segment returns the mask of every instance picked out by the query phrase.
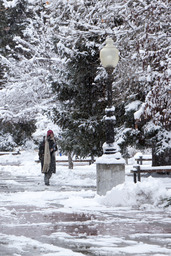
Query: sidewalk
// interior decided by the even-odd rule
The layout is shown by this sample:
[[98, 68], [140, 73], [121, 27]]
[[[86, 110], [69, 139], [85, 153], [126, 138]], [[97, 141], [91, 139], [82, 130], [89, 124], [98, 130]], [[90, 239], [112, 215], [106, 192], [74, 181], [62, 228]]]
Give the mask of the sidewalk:
[[[0, 167], [0, 255], [3, 256], [107, 256], [161, 255], [171, 255], [171, 212], [170, 208], [156, 208], [155, 205], [148, 206], [144, 204], [140, 207], [122, 206], [118, 207], [114, 206], [107, 206], [105, 200], [105, 204], [99, 203], [101, 199], [96, 194], [95, 165], [89, 166], [77, 167], [73, 170], [69, 170], [63, 166], [57, 166], [57, 173], [52, 178], [50, 187], [45, 187], [43, 181], [43, 177], [40, 171], [40, 166], [34, 162], [33, 153], [24, 153], [12, 161], [19, 161], [21, 165], [15, 166], [6, 165]], [[168, 188], [171, 184], [170, 177], [165, 179]], [[126, 178], [133, 186], [132, 176], [127, 176]], [[5, 157], [0, 160], [6, 161]], [[164, 189], [162, 193], [167, 193]]]

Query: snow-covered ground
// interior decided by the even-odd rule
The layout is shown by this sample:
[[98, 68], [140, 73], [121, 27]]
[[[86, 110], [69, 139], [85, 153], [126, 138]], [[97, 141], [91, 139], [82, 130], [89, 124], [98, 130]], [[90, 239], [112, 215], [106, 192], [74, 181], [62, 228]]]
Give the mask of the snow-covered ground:
[[96, 194], [96, 165], [75, 165], [73, 170], [69, 170], [67, 166], [61, 165], [57, 165], [57, 173], [51, 178], [51, 186], [44, 187], [43, 176], [40, 171], [40, 164], [36, 163], [34, 159], [38, 159], [37, 152], [33, 151], [22, 151], [20, 155], [8, 155], [0, 156], [0, 256], [82, 256], [86, 255], [90, 256], [94, 256], [153, 255], [158, 256], [167, 255], [171, 255], [171, 206], [167, 207], [168, 199], [171, 199], [171, 176], [163, 175], [156, 175], [152, 177], [143, 176], [141, 183], [134, 184], [130, 170], [133, 163], [133, 159], [129, 161], [129, 165], [126, 165], [126, 179], [124, 184], [119, 185], [108, 192], [106, 196], [100, 196]]

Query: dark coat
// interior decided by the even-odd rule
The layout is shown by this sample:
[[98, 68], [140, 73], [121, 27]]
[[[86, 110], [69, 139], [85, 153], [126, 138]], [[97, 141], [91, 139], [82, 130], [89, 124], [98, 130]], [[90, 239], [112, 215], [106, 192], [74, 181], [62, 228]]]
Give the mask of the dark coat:
[[[55, 153], [57, 150], [57, 146], [55, 141], [54, 143], [54, 140], [50, 138], [50, 137], [49, 135], [48, 140], [50, 153], [51, 159], [49, 171], [52, 173], [56, 173], [56, 164]], [[42, 142], [40, 143], [39, 148], [39, 158], [41, 162], [41, 168], [43, 169], [44, 160], [44, 156], [45, 142], [45, 137], [44, 137]]]

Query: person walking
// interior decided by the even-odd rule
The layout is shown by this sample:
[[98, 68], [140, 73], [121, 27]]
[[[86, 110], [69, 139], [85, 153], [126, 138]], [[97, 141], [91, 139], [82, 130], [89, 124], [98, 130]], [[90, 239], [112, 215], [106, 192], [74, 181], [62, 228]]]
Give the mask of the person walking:
[[47, 132], [47, 136], [44, 136], [43, 141], [40, 143], [39, 148], [39, 158], [41, 162], [41, 172], [44, 173], [44, 179], [45, 185], [50, 186], [49, 181], [53, 173], [56, 173], [56, 160], [55, 153], [57, 150], [57, 146], [54, 138], [54, 134], [52, 130], [48, 130]]

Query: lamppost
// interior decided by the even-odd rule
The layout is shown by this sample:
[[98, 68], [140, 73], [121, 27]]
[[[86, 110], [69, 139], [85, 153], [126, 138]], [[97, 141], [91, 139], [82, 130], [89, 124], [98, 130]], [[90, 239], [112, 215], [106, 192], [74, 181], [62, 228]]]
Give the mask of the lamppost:
[[106, 124], [106, 142], [103, 146], [103, 153], [104, 153], [101, 157], [96, 160], [96, 168], [97, 190], [98, 195], [105, 195], [107, 191], [111, 190], [115, 186], [124, 182], [125, 180], [125, 162], [120, 153], [116, 148], [114, 141], [114, 128], [115, 118], [114, 113], [115, 109], [112, 105], [112, 86], [113, 78], [112, 74], [114, 69], [118, 63], [119, 59], [119, 52], [115, 47], [111, 38], [107, 38], [105, 47], [100, 51], [100, 59], [102, 64], [105, 68], [108, 74], [107, 87], [107, 98], [108, 102], [107, 107], [105, 110], [106, 114], [105, 118]]
[[112, 85], [113, 79], [112, 74], [114, 69], [118, 63], [119, 59], [119, 53], [118, 49], [116, 49], [111, 38], [107, 38], [106, 41], [106, 45], [101, 49], [100, 54], [100, 59], [103, 66], [106, 70], [108, 74], [107, 92], [108, 104], [108, 105], [105, 111], [106, 111], [106, 115], [105, 119], [106, 123], [106, 144], [105, 144], [103, 149], [105, 154], [113, 154], [117, 151], [116, 150], [114, 146], [114, 128], [115, 118], [114, 113], [115, 109], [112, 105]]

